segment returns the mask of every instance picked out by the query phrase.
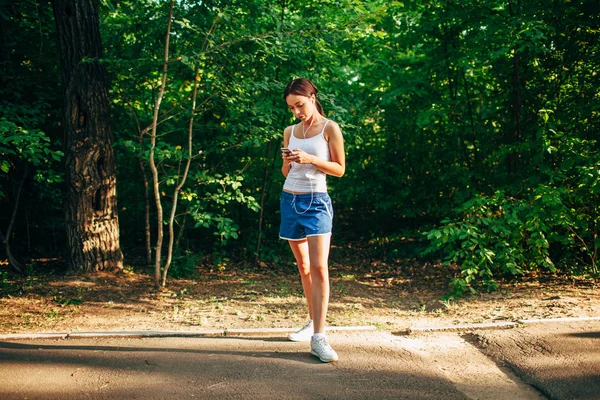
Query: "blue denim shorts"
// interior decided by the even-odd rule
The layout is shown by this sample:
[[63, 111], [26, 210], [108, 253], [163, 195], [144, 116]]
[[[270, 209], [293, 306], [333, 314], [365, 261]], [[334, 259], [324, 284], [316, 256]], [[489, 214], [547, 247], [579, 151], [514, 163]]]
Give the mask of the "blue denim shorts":
[[290, 240], [302, 240], [309, 236], [326, 235], [330, 235], [332, 231], [333, 209], [330, 197], [326, 192], [322, 192], [302, 194], [293, 194], [286, 192], [282, 192], [282, 197], [280, 202], [281, 218], [280, 231], [279, 235], [281, 239]]

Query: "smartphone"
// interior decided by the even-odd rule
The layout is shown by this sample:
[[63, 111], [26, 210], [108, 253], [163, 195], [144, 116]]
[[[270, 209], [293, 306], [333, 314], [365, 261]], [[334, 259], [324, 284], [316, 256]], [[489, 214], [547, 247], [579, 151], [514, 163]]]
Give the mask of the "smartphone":
[[287, 156], [290, 152], [291, 153], [292, 150], [288, 148], [282, 147], [281, 149], [282, 153], [286, 154]]

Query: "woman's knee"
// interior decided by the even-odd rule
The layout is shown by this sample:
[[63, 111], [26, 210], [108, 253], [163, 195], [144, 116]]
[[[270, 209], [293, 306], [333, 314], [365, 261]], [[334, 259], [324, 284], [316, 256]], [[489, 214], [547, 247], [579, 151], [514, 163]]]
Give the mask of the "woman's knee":
[[309, 276], [311, 273], [311, 268], [309, 263], [299, 263], [298, 266], [299, 272], [301, 276]]
[[311, 276], [314, 282], [315, 281], [324, 281], [328, 280], [328, 268], [327, 264], [317, 264], [315, 265], [311, 265], [310, 270]]

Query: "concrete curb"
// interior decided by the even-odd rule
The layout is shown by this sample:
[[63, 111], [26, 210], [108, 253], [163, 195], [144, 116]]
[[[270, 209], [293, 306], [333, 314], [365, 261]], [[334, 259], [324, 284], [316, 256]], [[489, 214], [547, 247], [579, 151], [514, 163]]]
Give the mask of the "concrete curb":
[[527, 324], [545, 323], [562, 322], [575, 322], [596, 321], [600, 321], [600, 317], [576, 317], [572, 318], [559, 318], [537, 319], [523, 319], [516, 321], [520, 324], [526, 325]]
[[65, 339], [69, 335], [65, 333], [45, 333], [31, 334], [25, 333], [23, 334], [10, 334], [0, 335], [0, 340], [26, 340], [47, 339]]
[[488, 330], [511, 329], [516, 327], [518, 323], [512, 322], [501, 322], [497, 323], [491, 323], [469, 324], [429, 327], [409, 327], [404, 331], [392, 332], [396, 335], [409, 335], [418, 333], [441, 332], [456, 332], [460, 331], [483, 330]]
[[[267, 334], [280, 334], [285, 335], [289, 333], [293, 332], [298, 328], [248, 328], [246, 329], [229, 329], [224, 331], [224, 336], [261, 336]], [[374, 326], [328, 326], [326, 329], [327, 332], [345, 331], [373, 331], [378, 329]]]
[[563, 318], [533, 319], [523, 319], [512, 322], [513, 321], [492, 323], [468, 324], [444, 326], [424, 327], [410, 327], [403, 331], [391, 332], [395, 335], [408, 335], [421, 333], [444, 332], [459, 332], [477, 330], [491, 330], [510, 329], [515, 328], [519, 325], [523, 325], [543, 323], [577, 322], [596, 321], [600, 321], [600, 317], [574, 317], [570, 318], [567, 317]]
[[163, 337], [206, 337], [223, 336], [223, 331], [219, 330], [206, 330], [204, 331], [136, 331], [126, 332], [128, 331], [120, 332], [116, 331], [110, 332], [73, 332], [67, 335], [65, 339], [94, 338], [140, 338]]
[[[194, 331], [122, 331], [100, 332], [83, 332], [61, 333], [38, 333], [8, 334], [0, 335], [0, 340], [27, 340], [50, 339], [60, 340], [71, 339], [96, 338], [150, 338], [173, 337], [189, 338], [206, 337], [249, 336], [258, 336], [279, 335], [284, 336], [289, 333], [294, 332], [296, 328], [250, 328], [248, 329], [210, 330]], [[342, 331], [372, 331], [378, 329], [374, 326], [332, 326], [327, 328], [327, 332]]]
[[[293, 332], [296, 328], [248, 328], [246, 329], [212, 330], [192, 331], [128, 331], [94, 332], [48, 333], [0, 334], [0, 340], [13, 340], [64, 339], [91, 338], [150, 338], [173, 337], [189, 338], [210, 337], [228, 337], [283, 335]], [[409, 335], [423, 333], [448, 332], [460, 332], [478, 330], [490, 330], [511, 329], [521, 325], [544, 323], [600, 321], [600, 316], [596, 317], [555, 318], [541, 319], [522, 319], [522, 320], [492, 323], [469, 324], [442, 326], [409, 327], [405, 330], [392, 332], [393, 335]], [[374, 326], [329, 326], [327, 332], [360, 331], [374, 331], [378, 329]]]

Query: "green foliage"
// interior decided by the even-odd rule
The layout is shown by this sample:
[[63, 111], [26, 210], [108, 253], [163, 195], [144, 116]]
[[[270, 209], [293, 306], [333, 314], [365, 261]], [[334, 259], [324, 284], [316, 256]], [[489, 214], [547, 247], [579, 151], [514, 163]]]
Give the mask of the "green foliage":
[[467, 289], [474, 293], [476, 286], [482, 284], [489, 290], [497, 288], [496, 278], [521, 275], [528, 271], [544, 268], [554, 272], [556, 269], [550, 257], [548, 235], [552, 233], [552, 227], [547, 225], [546, 206], [560, 207], [560, 200], [555, 193], [548, 193], [543, 201], [528, 202], [506, 196], [501, 192], [497, 192], [493, 197], [480, 196], [467, 202], [459, 211], [459, 218], [455, 220], [442, 220], [442, 226], [425, 233], [432, 245], [425, 250], [425, 254], [440, 250], [445, 256], [445, 265], [458, 264], [462, 270], [460, 275], [451, 282], [452, 296], [461, 296]]
[[59, 255], [63, 246], [64, 216], [60, 186], [62, 182], [62, 150], [60, 125], [62, 113], [61, 89], [52, 9], [50, 3], [31, 0], [21, 0], [17, 2], [5, 2], [0, 5], [0, 27], [2, 31], [0, 43], [0, 229], [4, 231], [15, 207], [15, 196], [20, 183], [24, 183], [11, 243], [14, 255], [26, 254], [46, 257]]
[[[246, 195], [242, 189], [243, 176], [222, 176], [218, 173], [213, 176], [208, 176], [204, 173], [199, 173], [195, 176], [196, 186], [195, 192], [187, 192], [181, 197], [187, 199], [191, 203], [188, 207], [190, 215], [195, 222], [195, 226], [204, 228], [215, 227], [214, 235], [218, 237], [220, 242], [225, 245], [229, 239], [238, 239], [239, 226], [230, 218], [222, 217], [226, 212], [227, 207], [234, 202], [247, 207], [258, 212], [258, 205], [253, 197]], [[197, 193], [202, 193], [202, 197], [198, 196]]]
[[[37, 181], [44, 180], [50, 183], [60, 182], [60, 177], [48, 170], [52, 160], [59, 162], [64, 154], [62, 151], [51, 149], [49, 138], [40, 130], [27, 130], [3, 118], [0, 117], [0, 154], [4, 157], [0, 162], [0, 179], [6, 178], [14, 167], [14, 163], [16, 160], [28, 162], [36, 167], [46, 164], [46, 168], [40, 168], [36, 177]], [[0, 198], [2, 194], [0, 191]]]
[[197, 267], [201, 259], [200, 255], [185, 250], [177, 249], [171, 266], [169, 270], [170, 275], [175, 278], [185, 278], [190, 277], [195, 275]]
[[[195, 68], [199, 68], [198, 100], [194, 115], [191, 173], [179, 196], [175, 236], [180, 247], [172, 271], [175, 275], [192, 273], [194, 254], [212, 254], [215, 266], [224, 268], [234, 255], [283, 262], [290, 256], [285, 243], [277, 240], [279, 195], [283, 181], [278, 150], [284, 127], [295, 122], [281, 98], [283, 87], [292, 77], [307, 76], [316, 83], [327, 116], [342, 125], [347, 153], [346, 176], [327, 180], [336, 209], [336, 241], [378, 237], [377, 253], [392, 260], [415, 250], [397, 240], [405, 232], [428, 231], [429, 252], [460, 266], [462, 272], [451, 288], [454, 296], [482, 288], [493, 289], [502, 277], [517, 277], [535, 270], [597, 275], [600, 173], [597, 73], [599, 22], [595, 1], [553, 2], [546, 0], [523, 2], [484, 1], [418, 2], [344, 0], [288, 1], [244, 0], [176, 1], [170, 42], [169, 75], [159, 118], [156, 154], [162, 199], [168, 210], [188, 156], [187, 142]], [[54, 212], [31, 216], [39, 227], [58, 225], [61, 142], [59, 84], [51, 8], [30, 0], [0, 7], [8, 32], [9, 61], [0, 61], [0, 154], [0, 201], [6, 201], [19, 178], [18, 163], [35, 163], [36, 190], [30, 190], [27, 202], [47, 205]], [[119, 216], [124, 247], [139, 247], [145, 211], [141, 162], [148, 177], [149, 130], [160, 83], [169, 1], [101, 0], [100, 13], [106, 65], [111, 76], [112, 120], [118, 164]], [[2, 207], [1, 219], [6, 222], [9, 207]], [[256, 255], [258, 237], [264, 242]]]
[[568, 272], [598, 274], [597, 264], [598, 244], [596, 228], [600, 223], [597, 201], [600, 183], [600, 154], [597, 150], [596, 141], [578, 138], [547, 128], [552, 113], [548, 110], [540, 110], [543, 127], [538, 133], [543, 146], [539, 158], [541, 175], [535, 179], [544, 181], [527, 190], [524, 198], [513, 198], [500, 191], [491, 196], [478, 196], [462, 205], [457, 211], [458, 218], [442, 220], [442, 226], [424, 233], [431, 242], [425, 253], [440, 252], [445, 255], [445, 265], [458, 264], [462, 270], [461, 275], [451, 282], [452, 296], [459, 296], [468, 290], [475, 293], [475, 285], [482, 284], [490, 289], [496, 288], [496, 277], [517, 276], [532, 271], [546, 269], [555, 273], [557, 264]]
[[[262, 196], [266, 209], [264, 226], [268, 253], [278, 247], [276, 233], [277, 215], [269, 210], [276, 208], [282, 179], [279, 169], [279, 147], [284, 126], [292, 122], [281, 96], [284, 85], [294, 76], [309, 75], [316, 82], [328, 83], [333, 89], [324, 91], [322, 102], [328, 110], [342, 115], [348, 112], [346, 107], [335, 102], [335, 83], [347, 79], [339, 73], [344, 62], [333, 44], [343, 42], [349, 24], [355, 29], [359, 19], [374, 9], [353, 10], [353, 6], [363, 2], [347, 1], [342, 13], [334, 2], [322, 1], [319, 6], [296, 7], [286, 2], [275, 4], [265, 1], [238, 1], [233, 4], [215, 2], [180, 2], [176, 4], [170, 46], [169, 76], [158, 127], [159, 142], [155, 153], [161, 176], [161, 192], [168, 202], [171, 188], [179, 182], [187, 152], [186, 136], [191, 112], [190, 98], [195, 67], [200, 70], [191, 174], [181, 193], [179, 201], [184, 211], [177, 217], [188, 232], [185, 237], [196, 241], [198, 251], [211, 251], [216, 247], [231, 247], [234, 241], [242, 240], [238, 247], [254, 248], [258, 213]], [[139, 198], [135, 193], [140, 190], [139, 173], [130, 171], [138, 165], [128, 160], [131, 156], [139, 157], [147, 164], [149, 148], [147, 136], [139, 132], [150, 125], [159, 80], [163, 47], [155, 44], [164, 42], [167, 2], [148, 3], [104, 1], [102, 10], [107, 64], [113, 80], [113, 116], [116, 127], [119, 156], [119, 203], [125, 207], [120, 220], [132, 224], [140, 211]], [[321, 23], [323, 10], [331, 17], [327, 21], [328, 30], [315, 29], [316, 23]], [[139, 29], [140, 21], [145, 21], [143, 30]]]
[[[56, 150], [45, 133], [38, 129], [26, 129], [0, 116], [0, 202], [4, 210], [14, 210], [15, 202], [16, 182], [29, 182], [31, 173], [34, 177], [26, 187], [36, 187], [40, 191], [26, 191], [20, 202], [27, 205], [19, 204], [21, 210], [26, 207], [31, 210], [31, 214], [41, 216], [41, 221], [35, 223], [39, 225], [53, 225], [54, 221], [44, 212], [54, 213], [58, 209], [57, 205], [61, 203], [61, 196], [57, 188], [63, 181], [62, 173], [56, 170], [56, 166], [61, 160], [64, 154], [61, 150]], [[41, 233], [42, 237], [47, 238], [47, 234]], [[0, 230], [6, 227], [0, 224]], [[28, 172], [25, 177], [23, 171]], [[25, 227], [21, 225], [17, 229]], [[26, 232], [30, 239], [29, 232]]]

